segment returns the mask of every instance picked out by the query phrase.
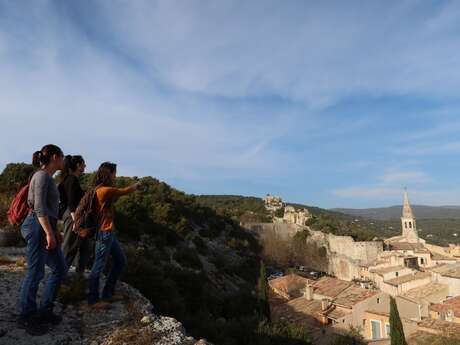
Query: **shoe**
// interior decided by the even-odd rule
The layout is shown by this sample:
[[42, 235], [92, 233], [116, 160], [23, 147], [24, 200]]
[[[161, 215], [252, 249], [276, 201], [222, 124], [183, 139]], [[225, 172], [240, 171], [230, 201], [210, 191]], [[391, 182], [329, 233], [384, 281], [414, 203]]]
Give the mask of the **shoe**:
[[89, 304], [89, 306], [91, 309], [100, 310], [105, 310], [110, 309], [110, 303], [104, 301], [100, 301], [93, 304]]
[[40, 319], [36, 316], [32, 316], [28, 317], [21, 317], [17, 320], [17, 324], [18, 328], [24, 329], [29, 335], [34, 336], [41, 336], [47, 333], [48, 333], [49, 329], [47, 325], [43, 324]]
[[42, 322], [48, 324], [57, 325], [61, 323], [63, 318], [62, 317], [62, 316], [56, 314], [51, 311], [46, 311], [48, 312], [42, 312], [41, 314], [41, 318]]

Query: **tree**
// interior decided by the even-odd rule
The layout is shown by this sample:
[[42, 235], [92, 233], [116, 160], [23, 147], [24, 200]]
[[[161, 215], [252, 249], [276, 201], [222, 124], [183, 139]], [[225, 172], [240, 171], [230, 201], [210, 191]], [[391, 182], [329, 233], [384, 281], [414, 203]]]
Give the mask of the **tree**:
[[8, 163], [0, 176], [0, 192], [14, 193], [18, 191], [21, 187], [27, 183], [30, 176], [31, 176], [35, 169], [32, 165], [24, 163]]
[[390, 329], [391, 345], [407, 345], [405, 338], [403, 327], [399, 314], [397, 307], [396, 300], [392, 297], [390, 297]]
[[261, 261], [260, 266], [260, 271], [258, 283], [258, 297], [260, 312], [261, 316], [265, 316], [268, 319], [270, 319], [270, 310], [268, 298], [267, 279], [266, 274], [266, 270], [265, 265], [263, 261]]

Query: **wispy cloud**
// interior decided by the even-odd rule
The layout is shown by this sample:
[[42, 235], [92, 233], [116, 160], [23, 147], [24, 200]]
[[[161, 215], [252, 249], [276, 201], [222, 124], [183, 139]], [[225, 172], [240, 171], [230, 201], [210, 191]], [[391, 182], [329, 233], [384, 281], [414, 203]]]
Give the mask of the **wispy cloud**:
[[[401, 185], [431, 183], [444, 172], [406, 165], [412, 155], [426, 165], [426, 155], [458, 152], [460, 145], [455, 137], [460, 124], [451, 120], [457, 116], [460, 69], [458, 38], [460, 27], [456, 19], [460, 4], [453, 2], [426, 4], [409, 1], [391, 3], [275, 1], [164, 1], [60, 2], [44, 0], [32, 3], [0, 2], [0, 163], [30, 159], [31, 152], [47, 142], [59, 143], [68, 153], [84, 153], [92, 169], [106, 159], [118, 161], [122, 173], [156, 175], [192, 192], [219, 192], [223, 190], [237, 193], [262, 195], [274, 186], [287, 190], [286, 198], [311, 198], [312, 203], [326, 206], [349, 194], [352, 203], [383, 194], [390, 199]], [[432, 106], [422, 113], [425, 125], [417, 125], [416, 113], [423, 110], [423, 101]], [[336, 194], [323, 193], [335, 187]], [[385, 110], [383, 103], [393, 105]]]

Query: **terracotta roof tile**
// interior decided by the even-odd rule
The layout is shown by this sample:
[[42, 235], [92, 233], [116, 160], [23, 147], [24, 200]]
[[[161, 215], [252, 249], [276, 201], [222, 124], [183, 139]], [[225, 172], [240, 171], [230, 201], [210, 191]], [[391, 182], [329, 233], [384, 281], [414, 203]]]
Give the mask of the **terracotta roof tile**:
[[346, 281], [341, 280], [331, 277], [323, 277], [317, 281], [313, 283], [314, 291], [315, 294], [319, 294], [327, 297], [334, 298], [354, 283]]

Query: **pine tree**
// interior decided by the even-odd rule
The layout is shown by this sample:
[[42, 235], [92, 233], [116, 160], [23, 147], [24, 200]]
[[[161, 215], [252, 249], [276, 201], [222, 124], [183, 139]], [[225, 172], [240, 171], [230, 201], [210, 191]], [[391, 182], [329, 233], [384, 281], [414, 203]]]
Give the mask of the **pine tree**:
[[390, 296], [390, 331], [391, 345], [407, 345], [405, 338], [403, 327], [398, 311], [396, 302], [394, 298]]
[[259, 306], [260, 310], [259, 311], [261, 315], [267, 317], [265, 318], [270, 319], [270, 310], [268, 298], [267, 282], [266, 271], [265, 265], [263, 261], [261, 261], [260, 266], [260, 271], [258, 283], [258, 298]]

